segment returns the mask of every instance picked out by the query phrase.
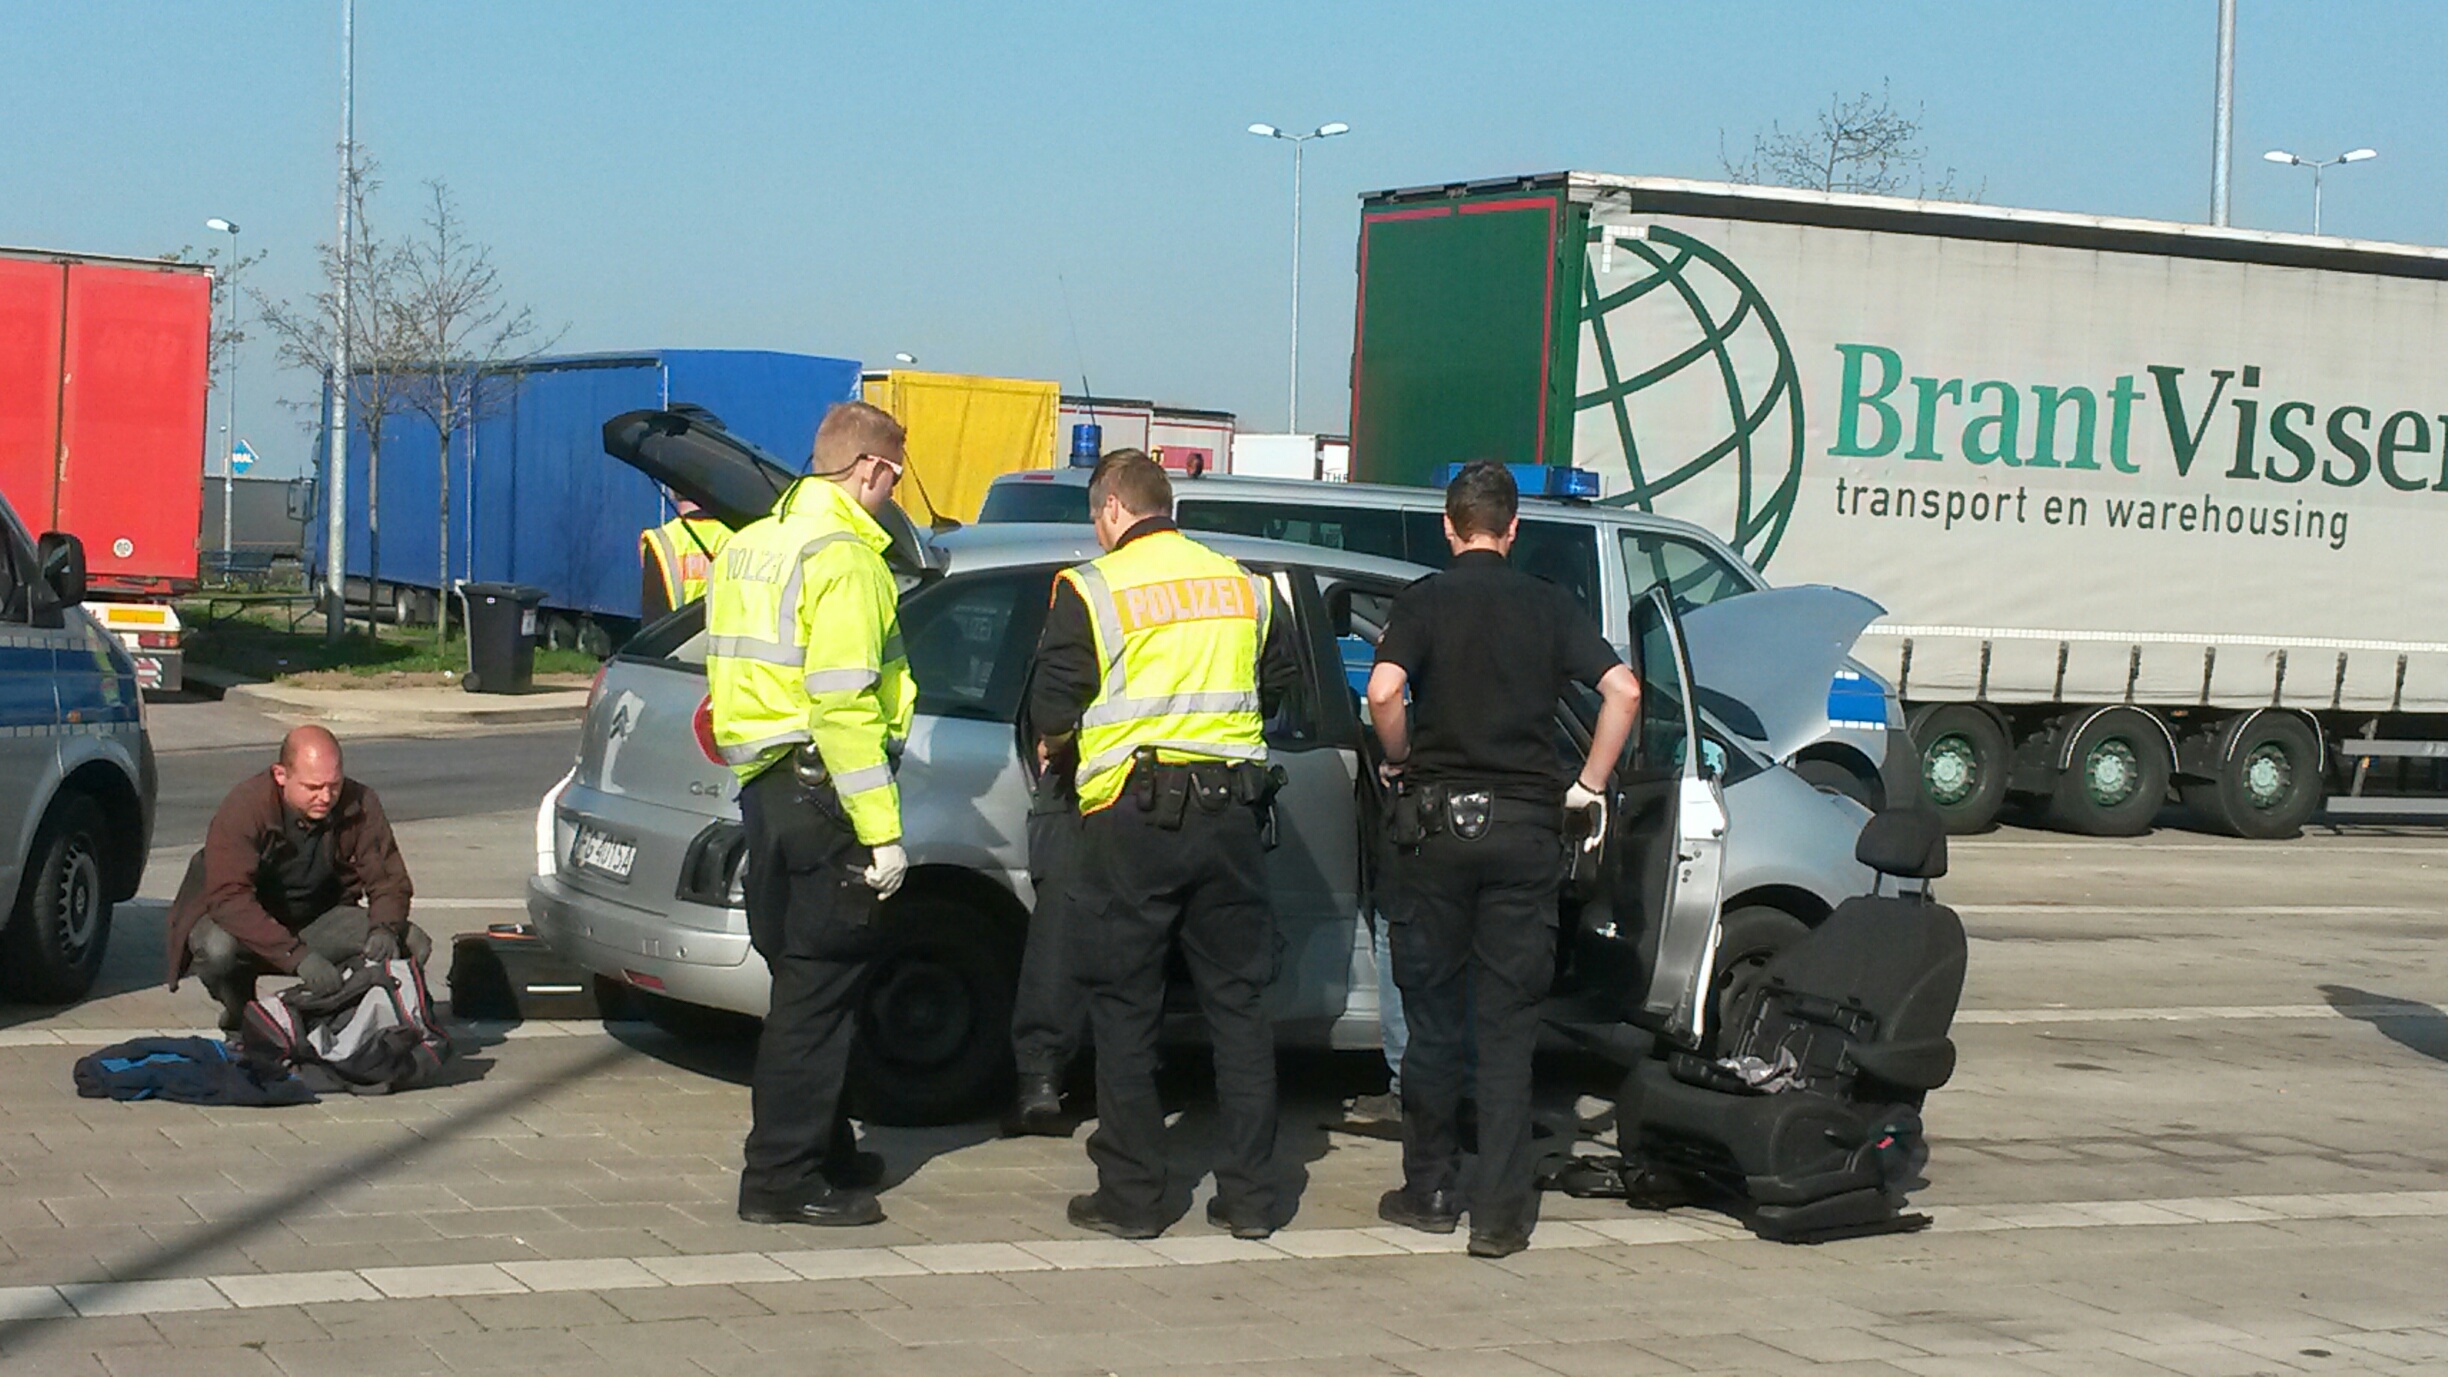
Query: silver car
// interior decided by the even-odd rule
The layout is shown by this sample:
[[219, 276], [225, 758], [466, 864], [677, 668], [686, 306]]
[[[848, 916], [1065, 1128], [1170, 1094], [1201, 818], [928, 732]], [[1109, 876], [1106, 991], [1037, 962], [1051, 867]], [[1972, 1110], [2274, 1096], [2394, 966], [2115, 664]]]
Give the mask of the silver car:
[[85, 556], [75, 537], [52, 532], [35, 541], [0, 498], [0, 997], [43, 1003], [67, 1003], [87, 993], [104, 958], [114, 903], [134, 895], [146, 865], [155, 799], [155, 768], [135, 666], [124, 648], [83, 610]]
[[[1697, 660], [1729, 677], [1694, 696], [1683, 626], [1664, 594], [1643, 598], [1629, 636], [1649, 691], [1603, 851], [1579, 865], [1557, 994], [1557, 1017], [1579, 1024], [1625, 1022], [1698, 1046], [1745, 971], [1870, 881], [1851, 853], [1867, 811], [1773, 764], [1780, 742], [1824, 726], [1825, 679], [1876, 607], [1833, 590], [1790, 590], [1753, 599], [1738, 633], [1769, 655], [1698, 647]], [[993, 1107], [1009, 1085], [1011, 1002], [1032, 899], [1024, 850], [1029, 789], [1023, 695], [1053, 576], [1098, 552], [1086, 527], [1011, 525], [902, 537], [894, 553], [904, 576], [901, 627], [921, 696], [899, 774], [910, 875], [883, 912], [888, 938], [864, 991], [854, 1072], [862, 1114], [882, 1122], [947, 1122]], [[741, 897], [744, 848], [732, 773], [714, 760], [706, 698], [702, 603], [650, 625], [604, 668], [586, 715], [576, 767], [540, 804], [528, 911], [558, 954], [646, 995], [649, 1013], [685, 1026], [698, 1009], [762, 1015], [770, 977], [749, 944]], [[1286, 770], [1277, 848], [1268, 857], [1282, 963], [1269, 1000], [1284, 1044], [1342, 1048], [1376, 1047], [1377, 981], [1367, 925], [1379, 799], [1350, 646], [1372, 642], [1394, 594], [1424, 571], [1381, 558], [1229, 536], [1212, 544], [1268, 578], [1297, 623], [1303, 686], [1266, 724], [1272, 762]], [[729, 521], [744, 520], [791, 475], [700, 420], [609, 437], [610, 449]], [[1559, 749], [1587, 742], [1587, 705], [1559, 712]], [[730, 473], [715, 492], [710, 458], [723, 449], [757, 476]], [[1785, 705], [1750, 701], [1786, 682]]]
[[[1716, 535], [1690, 522], [1594, 501], [1524, 492], [1514, 563], [1565, 588], [1620, 647], [1632, 605], [1649, 587], [1665, 587], [1683, 612], [1767, 587], [1768, 583]], [[1178, 482], [1176, 516], [1185, 529], [1295, 541], [1443, 567], [1449, 555], [1442, 529], [1443, 494], [1434, 488], [1226, 476]], [[1849, 657], [1839, 663], [1826, 686], [1827, 724], [1786, 758], [1796, 771], [1823, 789], [1845, 792], [1873, 808], [1907, 805], [1920, 797], [1916, 755], [1905, 738], [1901, 705], [1890, 685]], [[1087, 521], [1086, 467], [1008, 473], [993, 481], [981, 511], [980, 523]]]

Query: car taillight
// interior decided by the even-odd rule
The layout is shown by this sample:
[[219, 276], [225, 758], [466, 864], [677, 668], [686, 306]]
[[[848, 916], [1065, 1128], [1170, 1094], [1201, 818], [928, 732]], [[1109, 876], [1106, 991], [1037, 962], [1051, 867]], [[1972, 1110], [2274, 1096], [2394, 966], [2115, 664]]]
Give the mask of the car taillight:
[[587, 714], [591, 714], [598, 698], [610, 664], [607, 662], [599, 667], [591, 682], [586, 707]]
[[142, 632], [136, 636], [138, 647], [144, 649], [177, 649], [179, 639], [177, 633], [163, 632]]
[[710, 696], [703, 699], [693, 715], [692, 726], [697, 743], [702, 753], [710, 763], [720, 765], [724, 763], [714, 740]]

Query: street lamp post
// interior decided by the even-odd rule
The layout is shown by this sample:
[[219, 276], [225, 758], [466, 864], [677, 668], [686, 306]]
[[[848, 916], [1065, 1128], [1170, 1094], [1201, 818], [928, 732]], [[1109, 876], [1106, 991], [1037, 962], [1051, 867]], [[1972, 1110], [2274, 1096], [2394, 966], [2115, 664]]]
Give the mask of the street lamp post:
[[2355, 149], [2327, 159], [2306, 159], [2282, 150], [2272, 150], [2264, 153], [2264, 160], [2274, 163], [2304, 167], [2312, 169], [2314, 184], [2312, 234], [2321, 234], [2322, 204], [2322, 176], [2327, 167], [2373, 159], [2377, 156], [2376, 150], [2367, 147]]
[[221, 538], [222, 576], [225, 582], [229, 579], [232, 544], [232, 507], [234, 456], [237, 439], [235, 427], [235, 344], [237, 313], [236, 280], [238, 256], [237, 239], [240, 228], [235, 222], [219, 217], [206, 220], [208, 230], [224, 233], [229, 237], [229, 254], [223, 289], [229, 300], [230, 323], [223, 347], [229, 354], [224, 373], [225, 444], [222, 483]]
[[1294, 134], [1266, 124], [1252, 124], [1247, 128], [1250, 134], [1292, 142], [1295, 154], [1291, 286], [1290, 352], [1287, 433], [1299, 433], [1297, 405], [1298, 397], [1298, 372], [1303, 146], [1307, 141], [1337, 136], [1349, 132], [1348, 123], [1326, 123], [1311, 132]]

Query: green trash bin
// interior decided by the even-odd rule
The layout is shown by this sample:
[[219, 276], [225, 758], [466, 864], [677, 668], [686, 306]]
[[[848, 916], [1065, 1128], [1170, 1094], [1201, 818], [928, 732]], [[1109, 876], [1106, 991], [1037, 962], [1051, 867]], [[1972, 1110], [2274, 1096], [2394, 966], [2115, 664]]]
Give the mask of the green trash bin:
[[472, 583], [461, 586], [467, 629], [468, 667], [461, 686], [469, 692], [511, 694], [526, 693], [532, 688], [534, 659], [540, 620], [538, 611], [546, 591], [532, 586], [492, 583]]

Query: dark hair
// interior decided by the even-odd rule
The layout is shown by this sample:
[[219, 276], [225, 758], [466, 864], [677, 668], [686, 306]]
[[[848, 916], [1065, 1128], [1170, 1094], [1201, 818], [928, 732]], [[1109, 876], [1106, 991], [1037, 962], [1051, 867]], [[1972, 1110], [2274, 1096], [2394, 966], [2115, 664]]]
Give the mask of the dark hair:
[[1092, 472], [1089, 487], [1090, 512], [1101, 510], [1108, 495], [1119, 498], [1124, 508], [1135, 517], [1163, 516], [1172, 513], [1173, 490], [1167, 472], [1144, 451], [1134, 448], [1122, 448], [1105, 453]]
[[1502, 537], [1518, 514], [1518, 491], [1514, 478], [1504, 465], [1488, 459], [1467, 463], [1447, 487], [1445, 512], [1457, 536], [1466, 539], [1476, 536]]

